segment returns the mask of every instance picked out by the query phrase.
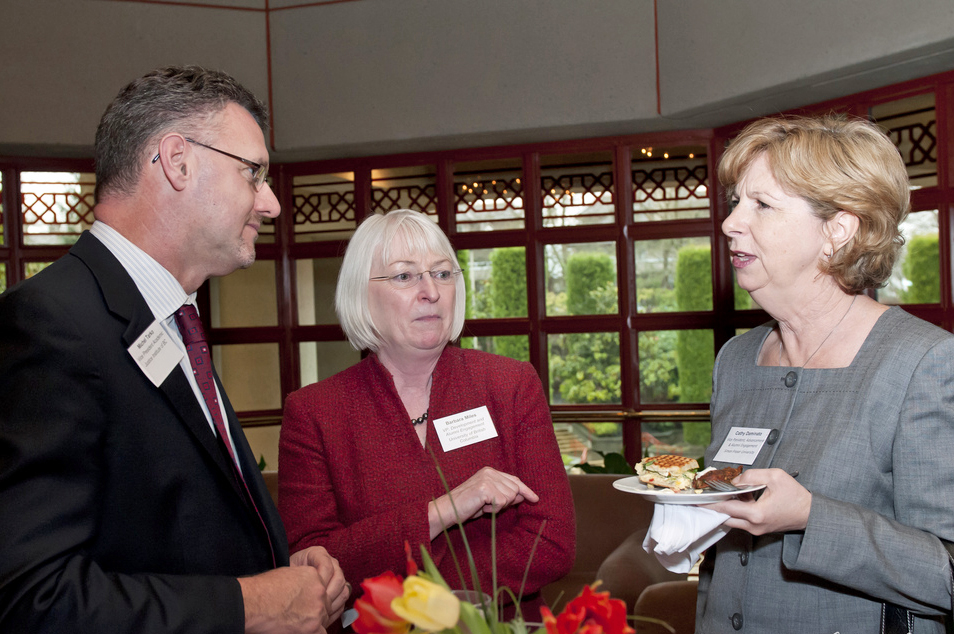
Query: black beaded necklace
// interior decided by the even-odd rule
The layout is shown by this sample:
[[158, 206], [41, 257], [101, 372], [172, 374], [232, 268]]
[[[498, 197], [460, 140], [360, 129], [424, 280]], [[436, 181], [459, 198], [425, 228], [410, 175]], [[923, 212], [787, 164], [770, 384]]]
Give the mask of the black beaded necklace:
[[420, 417], [412, 420], [411, 421], [412, 426], [417, 426], [422, 424], [426, 422], [428, 418], [428, 411], [424, 411], [426, 412]]

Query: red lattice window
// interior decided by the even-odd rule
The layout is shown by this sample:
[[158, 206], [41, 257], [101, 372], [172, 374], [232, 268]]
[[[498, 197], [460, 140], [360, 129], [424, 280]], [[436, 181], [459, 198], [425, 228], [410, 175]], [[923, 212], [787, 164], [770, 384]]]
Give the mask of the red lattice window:
[[372, 176], [371, 204], [373, 213], [384, 213], [400, 209], [410, 209], [426, 213], [437, 221], [437, 193], [435, 169], [433, 166], [413, 167], [373, 170]]
[[72, 244], [84, 230], [90, 227], [93, 222], [95, 175], [91, 173], [51, 172], [21, 172], [21, 210], [23, 221], [24, 245]]
[[878, 105], [871, 108], [870, 115], [884, 130], [898, 149], [905, 163], [912, 188], [916, 189], [937, 186], [937, 147], [935, 98], [932, 92]]
[[[0, 246], [4, 246], [6, 243], [6, 237], [4, 229], [5, 225], [3, 201], [2, 195], [3, 189], [3, 174], [0, 172]], [[5, 267], [0, 276], [0, 283], [4, 284], [5, 289]]]
[[354, 183], [354, 172], [297, 176], [293, 180], [293, 224], [297, 241], [315, 241], [345, 239], [351, 235], [356, 227]]
[[541, 188], [543, 223], [544, 227], [555, 227], [600, 224], [611, 224], [615, 222], [614, 191], [612, 164], [612, 155], [608, 152], [552, 156], [541, 156]]
[[633, 152], [632, 177], [634, 217], [636, 221], [668, 220], [686, 218], [704, 218], [709, 216], [708, 172], [705, 149], [701, 147], [655, 148], [648, 147]]
[[462, 163], [455, 166], [454, 181], [454, 200], [457, 228], [458, 232], [470, 232], [509, 229], [524, 229], [524, 214], [522, 172], [520, 161], [516, 159], [509, 160]]

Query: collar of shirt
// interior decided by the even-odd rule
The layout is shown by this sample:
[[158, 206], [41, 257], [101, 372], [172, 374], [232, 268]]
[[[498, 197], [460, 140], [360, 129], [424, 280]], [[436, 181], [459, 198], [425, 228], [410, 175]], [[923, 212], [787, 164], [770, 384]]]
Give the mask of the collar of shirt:
[[116, 230], [98, 219], [90, 228], [90, 233], [100, 240], [118, 260], [131, 277], [157, 320], [166, 320], [185, 303], [194, 304], [196, 293], [186, 294], [181, 285], [171, 273], [145, 252], [131, 242]]

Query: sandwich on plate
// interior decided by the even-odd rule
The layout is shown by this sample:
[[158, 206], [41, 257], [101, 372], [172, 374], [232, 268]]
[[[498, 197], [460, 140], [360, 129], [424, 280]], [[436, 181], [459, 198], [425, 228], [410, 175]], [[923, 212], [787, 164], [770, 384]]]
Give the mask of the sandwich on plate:
[[683, 456], [665, 454], [646, 458], [635, 466], [640, 481], [648, 486], [664, 487], [675, 491], [679, 491], [692, 488], [693, 480], [699, 468], [698, 462], [694, 459]]

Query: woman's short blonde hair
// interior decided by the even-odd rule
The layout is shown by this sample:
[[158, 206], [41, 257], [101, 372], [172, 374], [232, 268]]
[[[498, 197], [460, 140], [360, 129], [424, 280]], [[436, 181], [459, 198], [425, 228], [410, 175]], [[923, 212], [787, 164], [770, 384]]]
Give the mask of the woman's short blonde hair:
[[859, 228], [852, 239], [820, 265], [822, 271], [832, 276], [843, 290], [852, 294], [883, 285], [889, 277], [903, 241], [898, 225], [910, 211], [910, 193], [907, 172], [899, 152], [881, 129], [866, 120], [841, 116], [826, 116], [816, 118], [796, 117], [766, 118], [750, 124], [730, 143], [719, 164], [718, 177], [732, 199], [738, 183], [750, 165], [762, 154], [766, 154], [775, 179], [784, 191], [807, 201], [818, 218], [827, 221], [839, 211], [849, 212], [859, 218]]
[[[416, 211], [404, 209], [391, 211], [386, 214], [375, 214], [365, 219], [356, 230], [347, 247], [338, 279], [335, 296], [335, 306], [339, 321], [349, 341], [355, 349], [378, 351], [384, 343], [379, 330], [373, 322], [369, 306], [369, 287], [371, 271], [375, 258], [383, 265], [387, 264], [396, 239], [400, 239], [408, 254], [415, 255], [435, 254], [446, 258], [453, 268], [457, 268], [456, 254], [444, 232], [425, 215]], [[455, 278], [455, 299], [453, 319], [449, 341], [457, 340], [463, 328], [466, 305], [465, 286], [462, 274]]]

